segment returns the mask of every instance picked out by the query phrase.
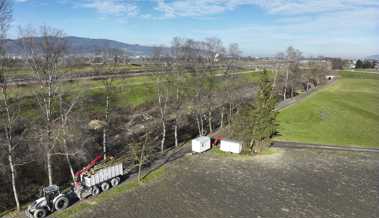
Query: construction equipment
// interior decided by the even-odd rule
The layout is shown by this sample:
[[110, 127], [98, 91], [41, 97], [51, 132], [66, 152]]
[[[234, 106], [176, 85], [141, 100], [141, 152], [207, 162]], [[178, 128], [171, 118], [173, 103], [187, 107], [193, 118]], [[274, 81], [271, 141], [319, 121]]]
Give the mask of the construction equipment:
[[102, 191], [106, 191], [113, 187], [117, 186], [121, 180], [121, 176], [124, 174], [123, 165], [122, 163], [116, 163], [101, 167], [97, 169], [88, 169], [77, 174], [77, 177], [74, 186], [74, 191], [78, 198], [82, 199], [91, 195], [94, 196], [98, 195]]
[[26, 213], [28, 217], [37, 218], [43, 218], [49, 213], [56, 211], [62, 210], [68, 207], [69, 203], [69, 200], [66, 194], [61, 193], [58, 186], [56, 185], [51, 185], [42, 189], [40, 194], [40, 198], [36, 200], [27, 208]]
[[[112, 187], [117, 186], [121, 180], [121, 176], [129, 171], [123, 169], [123, 163], [118, 160], [111, 159], [103, 160], [103, 155], [97, 155], [96, 158], [87, 165], [77, 172], [75, 174], [75, 181], [73, 185], [73, 190], [76, 196], [80, 199], [82, 199], [90, 195], [96, 196], [102, 191], [106, 191]], [[60, 192], [58, 185], [51, 185], [41, 190], [41, 197], [33, 202], [27, 209], [26, 212], [27, 216], [33, 218], [42, 218], [55, 211], [63, 210], [69, 206], [69, 201], [68, 194]]]

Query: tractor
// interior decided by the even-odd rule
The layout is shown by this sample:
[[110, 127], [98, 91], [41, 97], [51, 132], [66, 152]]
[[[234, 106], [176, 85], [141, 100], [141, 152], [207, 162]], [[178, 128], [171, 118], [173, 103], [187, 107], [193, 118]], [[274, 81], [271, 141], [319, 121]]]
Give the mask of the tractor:
[[68, 207], [69, 203], [69, 199], [68, 198], [65, 194], [61, 193], [58, 186], [56, 185], [50, 185], [50, 186], [42, 188], [40, 192], [40, 198], [36, 200], [30, 205], [26, 211], [26, 214], [31, 218], [42, 218], [46, 216], [47, 216], [47, 214], [52, 212], [57, 211], [63, 210]]
[[[79, 171], [75, 173], [75, 180], [71, 192], [64, 193], [60, 192], [58, 185], [51, 185], [42, 189], [40, 193], [40, 198], [36, 200], [27, 208], [26, 213], [30, 218], [42, 218], [55, 211], [63, 210], [69, 206], [69, 196], [74, 197], [70, 194], [74, 194], [80, 200], [90, 195], [94, 196], [98, 195], [102, 191], [107, 191], [109, 188], [117, 186], [121, 182], [121, 177], [128, 172], [123, 166], [123, 162], [111, 162], [102, 166], [100, 165], [107, 162], [103, 160], [103, 155], [97, 155], [95, 159], [90, 162], [89, 164]], [[98, 170], [93, 168], [98, 165]]]

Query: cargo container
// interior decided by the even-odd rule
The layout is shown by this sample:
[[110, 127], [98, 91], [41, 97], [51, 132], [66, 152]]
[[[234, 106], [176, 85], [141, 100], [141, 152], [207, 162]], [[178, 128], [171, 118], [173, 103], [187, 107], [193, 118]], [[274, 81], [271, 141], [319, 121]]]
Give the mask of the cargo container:
[[231, 140], [223, 139], [220, 143], [220, 150], [224, 151], [225, 152], [229, 152], [238, 154], [241, 153], [242, 149], [242, 143], [239, 143], [241, 142]]
[[210, 137], [206, 136], [201, 136], [192, 140], [192, 152], [201, 153], [206, 151], [210, 149], [211, 147], [211, 141]]

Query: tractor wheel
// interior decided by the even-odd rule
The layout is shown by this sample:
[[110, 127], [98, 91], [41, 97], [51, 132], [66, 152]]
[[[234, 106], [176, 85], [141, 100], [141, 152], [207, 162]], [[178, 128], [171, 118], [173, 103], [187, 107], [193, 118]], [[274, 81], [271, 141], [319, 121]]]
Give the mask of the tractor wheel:
[[100, 190], [97, 186], [93, 186], [91, 189], [91, 193], [93, 196], [97, 196], [100, 192]]
[[109, 183], [105, 182], [101, 184], [101, 188], [104, 193], [106, 191], [109, 190], [110, 186]]
[[69, 199], [67, 197], [63, 196], [61, 197], [60, 197], [55, 201], [54, 206], [55, 210], [59, 211], [62, 210], [66, 209], [68, 207], [69, 203]]
[[41, 208], [42, 209], [38, 209], [34, 211], [33, 216], [35, 218], [41, 218], [46, 217], [47, 213], [47, 211], [45, 209]]
[[112, 186], [113, 187], [117, 186], [119, 184], [120, 180], [120, 178], [118, 177], [114, 177], [116, 178], [113, 178], [110, 182]]

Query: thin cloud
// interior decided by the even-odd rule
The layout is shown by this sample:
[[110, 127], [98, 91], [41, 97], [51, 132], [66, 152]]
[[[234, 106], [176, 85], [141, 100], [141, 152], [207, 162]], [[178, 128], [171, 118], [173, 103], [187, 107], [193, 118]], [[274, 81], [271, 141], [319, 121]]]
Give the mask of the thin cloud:
[[360, 7], [379, 7], [379, 1], [375, 0], [299, 0], [295, 1], [279, 0], [269, 0], [265, 1], [255, 0], [176, 0], [172, 1], [162, 0], [156, 0], [157, 3], [156, 10], [162, 13], [167, 17], [177, 17], [206, 16], [218, 14], [234, 10], [239, 7], [244, 6], [255, 6], [261, 8], [271, 14], [296, 15], [314, 13], [322, 13], [326, 12], [350, 10]]
[[85, 2], [81, 3], [80, 6], [87, 8], [94, 9], [101, 14], [112, 15], [120, 16], [121, 15], [134, 16], [138, 15], [139, 11], [139, 9], [135, 2], [122, 0], [85, 0]]

